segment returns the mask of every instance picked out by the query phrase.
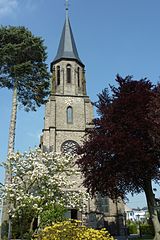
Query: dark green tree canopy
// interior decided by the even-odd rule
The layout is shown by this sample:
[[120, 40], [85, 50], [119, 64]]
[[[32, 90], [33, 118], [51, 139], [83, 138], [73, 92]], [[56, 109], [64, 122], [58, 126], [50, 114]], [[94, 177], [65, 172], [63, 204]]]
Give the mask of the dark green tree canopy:
[[17, 88], [18, 101], [24, 106], [25, 110], [36, 110], [36, 106], [39, 106], [44, 103], [46, 97], [49, 93], [49, 75], [47, 70], [47, 66], [45, 63], [47, 55], [46, 52], [46, 48], [44, 45], [43, 40], [39, 37], [35, 37], [29, 30], [24, 27], [11, 27], [13, 26], [5, 27], [1, 26], [0, 29], [0, 88], [6, 87], [9, 89]]
[[99, 99], [96, 105], [98, 111], [99, 117], [94, 120], [95, 127], [88, 132], [86, 140], [79, 153], [81, 154], [78, 163], [85, 177], [84, 184], [93, 195], [98, 192], [116, 199], [117, 196], [124, 196], [127, 192], [137, 193], [143, 191], [145, 186], [146, 182], [153, 180], [157, 181], [160, 180], [160, 90], [159, 86], [153, 86], [149, 80], [145, 79], [139, 80], [141, 81], [133, 80], [129, 75], [124, 79], [117, 75], [116, 81], [118, 85], [117, 87], [111, 87], [111, 97], [106, 89], [98, 95]]

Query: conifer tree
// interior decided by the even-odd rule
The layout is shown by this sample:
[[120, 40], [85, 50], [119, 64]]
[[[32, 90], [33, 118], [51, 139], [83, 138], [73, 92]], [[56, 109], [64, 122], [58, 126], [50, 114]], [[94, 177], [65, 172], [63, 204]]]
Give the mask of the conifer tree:
[[[45, 62], [47, 56], [45, 47], [42, 39], [33, 35], [29, 30], [24, 27], [2, 26], [0, 28], [0, 88], [7, 88], [13, 92], [12, 103], [12, 107], [10, 123], [8, 146], [8, 160], [12, 152], [14, 152], [15, 142], [16, 116], [17, 118], [17, 106], [23, 106], [26, 111], [35, 110], [43, 104], [45, 103], [45, 99], [49, 92], [49, 75], [47, 70], [47, 66]], [[12, 179], [11, 178], [11, 167], [9, 167], [6, 173], [5, 182], [11, 183]], [[8, 218], [6, 214], [6, 210], [11, 203], [7, 203], [3, 209], [3, 221]], [[11, 239], [11, 220], [9, 216], [9, 224], [8, 239]], [[8, 165], [11, 166], [10, 161], [8, 161]]]
[[14, 151], [15, 133], [16, 124], [17, 104], [23, 106], [26, 111], [33, 110], [35, 111], [37, 106], [38, 107], [45, 103], [45, 99], [49, 92], [48, 90], [49, 86], [49, 75], [47, 70], [47, 66], [45, 62], [47, 56], [46, 52], [46, 48], [43, 43], [43, 40], [39, 37], [34, 36], [29, 30], [24, 27], [11, 27], [13, 26], [5, 27], [1, 26], [0, 29], [0, 88], [7, 88], [13, 91], [12, 111], [10, 125], [9, 137], [8, 150], [8, 154]]

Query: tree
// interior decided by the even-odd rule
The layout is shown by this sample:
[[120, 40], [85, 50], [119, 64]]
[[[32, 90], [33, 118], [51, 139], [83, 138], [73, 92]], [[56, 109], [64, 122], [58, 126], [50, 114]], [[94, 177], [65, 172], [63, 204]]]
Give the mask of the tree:
[[40, 219], [41, 219], [40, 223], [40, 227], [43, 228], [43, 227], [52, 225], [52, 224], [57, 222], [61, 222], [65, 220], [66, 220], [65, 213], [67, 212], [67, 208], [62, 205], [54, 204], [54, 209], [52, 203], [51, 205], [49, 205], [44, 208], [43, 207], [43, 211], [40, 215]]
[[[8, 147], [8, 156], [14, 151], [15, 141], [16, 118], [17, 116], [17, 105], [24, 106], [25, 111], [33, 110], [35, 111], [37, 106], [41, 106], [45, 102], [45, 98], [49, 93], [48, 89], [49, 85], [49, 75], [47, 71], [47, 66], [45, 62], [47, 56], [46, 52], [46, 48], [43, 44], [43, 40], [39, 37], [35, 37], [29, 30], [24, 27], [11, 27], [13, 26], [5, 27], [1, 26], [0, 29], [0, 87], [3, 88], [5, 87], [13, 91], [12, 106], [9, 134]], [[9, 219], [9, 236], [11, 227], [10, 216], [6, 216], [6, 208], [10, 208], [10, 203], [4, 203], [7, 205], [4, 207], [3, 205], [3, 212], [2, 216], [3, 220]], [[11, 182], [11, 171], [10, 166], [6, 175], [5, 182]], [[10, 239], [10, 236], [7, 237]]]
[[160, 179], [160, 85], [153, 86], [149, 80], [145, 79], [138, 81], [129, 76], [123, 79], [122, 77], [117, 76], [116, 81], [118, 85], [117, 87], [111, 86], [111, 93], [106, 89], [100, 94], [98, 95], [99, 99], [96, 105], [99, 116], [98, 118], [94, 120], [95, 127], [87, 132], [87, 136], [82, 147], [79, 151], [80, 156], [79, 157], [78, 164], [85, 178], [84, 185], [92, 195], [99, 192], [112, 198], [113, 199], [120, 197], [124, 198], [127, 193], [139, 193], [144, 191], [147, 199], [148, 207], [155, 231], [155, 239], [160, 239], [160, 224], [158, 220], [157, 213], [155, 206], [155, 199], [152, 188], [152, 181], [158, 182]]
[[15, 133], [16, 124], [17, 104], [18, 103], [23, 106], [26, 111], [33, 110], [45, 103], [45, 98], [49, 93], [48, 89], [49, 85], [49, 75], [47, 71], [47, 66], [45, 62], [47, 56], [46, 52], [46, 48], [43, 44], [43, 40], [39, 37], [34, 36], [29, 30], [24, 27], [11, 27], [13, 26], [5, 27], [1, 26], [0, 29], [0, 88], [7, 88], [13, 91], [12, 112], [11, 117], [9, 134], [8, 153], [9, 154], [14, 151]]
[[[53, 212], [46, 211], [52, 209], [59, 214], [56, 219], [60, 219], [60, 205], [63, 213], [65, 208], [73, 208], [82, 209], [84, 202], [86, 198], [86, 193], [84, 193], [80, 190], [73, 191], [72, 187], [76, 185], [74, 179], [77, 179], [80, 173], [74, 168], [75, 162], [75, 156], [52, 153], [42, 152], [41, 149], [36, 149], [30, 151], [23, 154], [19, 153], [13, 153], [9, 156], [11, 165], [12, 178], [12, 182], [4, 185], [3, 188], [1, 185], [1, 192], [6, 200], [12, 203], [11, 215], [13, 220], [15, 218], [20, 220], [21, 224], [24, 222], [25, 227], [27, 225], [26, 220], [29, 221], [29, 227], [28, 232], [33, 233], [33, 224], [36, 218], [42, 217], [43, 225], [46, 220], [44, 219], [46, 214], [52, 214], [52, 220], [53, 218]], [[4, 164], [5, 168], [8, 169], [8, 162]], [[48, 223], [50, 220], [48, 218]], [[20, 228], [22, 229], [22, 225]]]

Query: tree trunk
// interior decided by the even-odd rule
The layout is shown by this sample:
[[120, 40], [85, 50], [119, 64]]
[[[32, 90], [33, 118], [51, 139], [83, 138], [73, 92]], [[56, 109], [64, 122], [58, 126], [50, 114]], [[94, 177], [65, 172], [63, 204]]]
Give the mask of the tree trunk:
[[[14, 87], [12, 99], [12, 107], [10, 125], [9, 131], [8, 148], [8, 154], [7, 152], [8, 158], [8, 169], [6, 170], [5, 177], [5, 183], [6, 183], [10, 184], [12, 181], [12, 173], [11, 164], [9, 156], [14, 152], [15, 142], [15, 131], [16, 127], [17, 109], [17, 89], [18, 88]], [[7, 221], [8, 221], [9, 226], [8, 231], [8, 240], [12, 239], [11, 238], [12, 233], [11, 232], [11, 216], [10, 218], [8, 212], [11, 211], [12, 205], [12, 204], [9, 199], [8, 199], [4, 201], [4, 203], [2, 213], [2, 222]]]
[[14, 152], [15, 142], [15, 132], [16, 126], [17, 110], [17, 89], [18, 88], [14, 87], [12, 101], [12, 107], [11, 118], [10, 123], [9, 134], [8, 149], [8, 156], [12, 153]]
[[145, 193], [148, 207], [149, 212], [151, 220], [152, 220], [153, 225], [155, 233], [155, 235], [154, 240], [160, 240], [160, 223], [158, 219], [158, 216], [157, 211], [155, 207], [156, 207], [155, 197], [152, 189], [152, 185], [151, 180], [149, 181], [147, 181], [144, 188]]
[[32, 220], [30, 226], [29, 232], [30, 234], [33, 233], [33, 226], [35, 218], [32, 218]]

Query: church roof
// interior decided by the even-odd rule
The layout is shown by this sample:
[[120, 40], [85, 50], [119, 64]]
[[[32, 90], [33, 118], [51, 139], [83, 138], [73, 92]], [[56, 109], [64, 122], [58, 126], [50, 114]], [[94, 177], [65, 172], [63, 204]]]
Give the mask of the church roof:
[[58, 61], [64, 59], [70, 59], [78, 61], [80, 64], [84, 65], [81, 61], [79, 57], [75, 42], [72, 31], [70, 23], [69, 18], [67, 15], [66, 18], [63, 29], [59, 45], [58, 49], [57, 54], [52, 64], [53, 64]]

